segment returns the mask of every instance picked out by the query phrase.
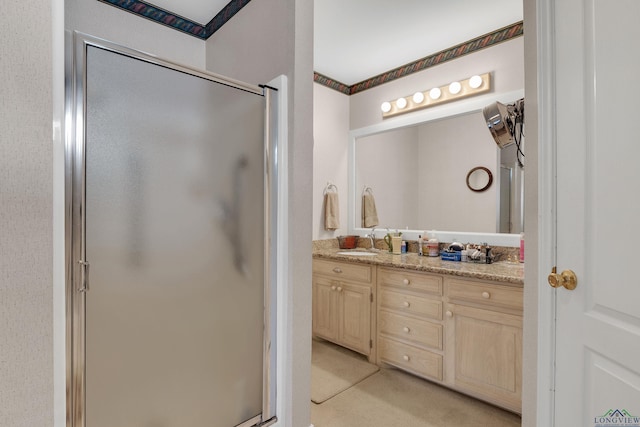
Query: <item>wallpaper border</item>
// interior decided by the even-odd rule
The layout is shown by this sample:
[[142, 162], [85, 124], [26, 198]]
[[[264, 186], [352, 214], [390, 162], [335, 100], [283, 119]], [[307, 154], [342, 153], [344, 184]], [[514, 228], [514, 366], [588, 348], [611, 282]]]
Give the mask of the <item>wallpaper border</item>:
[[523, 35], [523, 20], [452, 47], [391, 70], [350, 86], [339, 82], [321, 74], [314, 72], [314, 82], [348, 95], [352, 95], [363, 91], [426, 69], [480, 50], [521, 36]]
[[98, 1], [113, 6], [158, 23], [201, 39], [206, 40], [225, 24], [238, 12], [252, 0], [231, 0], [208, 24], [202, 24], [188, 19], [144, 1], [140, 0], [96, 0]]

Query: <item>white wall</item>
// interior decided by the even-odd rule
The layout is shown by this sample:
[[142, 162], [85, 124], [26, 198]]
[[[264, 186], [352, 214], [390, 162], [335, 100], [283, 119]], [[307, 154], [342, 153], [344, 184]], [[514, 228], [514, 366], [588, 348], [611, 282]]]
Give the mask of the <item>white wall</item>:
[[279, 391], [279, 399], [284, 399], [292, 412], [279, 415], [284, 425], [294, 427], [307, 427], [310, 422], [311, 301], [311, 270], [313, 147], [313, 3], [305, 0], [256, 0], [248, 4], [207, 41], [207, 69], [252, 83], [266, 83], [281, 74], [287, 75], [289, 84], [288, 167], [289, 191], [289, 253], [287, 277], [289, 281], [288, 320], [288, 338], [291, 343], [290, 349], [285, 356], [289, 362], [285, 389]]
[[94, 0], [65, 0], [65, 28], [72, 31], [76, 30], [97, 37], [134, 49], [139, 50], [176, 62], [201, 69], [205, 69], [205, 41], [107, 4]]
[[53, 105], [52, 86], [52, 9], [49, 4], [34, 0], [3, 0], [0, 21], [2, 35], [0, 39], [0, 309], [0, 426], [37, 427], [52, 426], [54, 377], [53, 372], [53, 290], [53, 209], [52, 186], [53, 164], [52, 129]]
[[[382, 102], [396, 99], [401, 96], [411, 95], [418, 90], [425, 90], [432, 87], [444, 85], [454, 80], [467, 78], [473, 75], [492, 71], [492, 78], [493, 92], [508, 92], [524, 88], [523, 38], [519, 37], [462, 57], [427, 69], [364, 91], [351, 96], [351, 121], [350, 126], [351, 130], [383, 122], [380, 106]], [[384, 122], [392, 122], [396, 118], [388, 118]]]
[[[349, 130], [349, 97], [346, 95], [318, 84], [313, 84], [314, 97], [313, 104], [314, 111], [313, 134], [314, 141], [313, 152], [313, 232], [312, 239], [326, 239], [347, 234], [347, 207], [348, 187], [347, 166], [348, 154], [345, 140]], [[323, 194], [327, 183], [333, 183], [338, 189], [340, 220], [340, 228], [333, 231], [324, 230], [324, 211]]]
[[364, 186], [370, 187], [373, 191], [380, 227], [391, 227], [416, 229], [419, 214], [418, 209], [419, 165], [419, 127], [408, 127], [390, 132], [377, 134], [357, 139], [356, 144], [356, 184], [355, 207], [356, 227], [362, 227], [361, 218], [362, 205], [361, 200], [361, 194]]
[[[420, 185], [419, 200], [419, 216], [422, 226], [418, 229], [427, 229], [489, 233], [496, 232], [496, 223], [498, 176], [498, 149], [485, 124], [480, 112], [430, 122], [419, 127], [420, 131], [419, 176]], [[475, 166], [486, 166], [492, 173], [494, 180], [490, 188], [483, 192], [473, 192], [466, 185], [466, 174]]]
[[265, 84], [278, 75], [286, 74], [292, 79], [294, 70], [294, 56], [295, 42], [294, 38], [295, 0], [263, 0], [251, 2], [237, 13], [234, 17], [206, 41], [206, 68], [210, 71], [235, 78], [245, 82], [256, 84]]

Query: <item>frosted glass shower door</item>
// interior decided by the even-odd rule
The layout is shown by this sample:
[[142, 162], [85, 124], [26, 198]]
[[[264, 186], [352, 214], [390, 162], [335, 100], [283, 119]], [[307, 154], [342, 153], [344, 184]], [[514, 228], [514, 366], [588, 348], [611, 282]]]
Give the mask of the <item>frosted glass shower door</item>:
[[84, 144], [86, 261], [90, 263], [89, 290], [85, 292], [86, 386], [85, 427], [233, 427], [261, 415], [263, 402], [263, 378], [265, 187], [264, 150], [265, 97], [100, 48], [87, 47], [86, 88], [86, 139]]

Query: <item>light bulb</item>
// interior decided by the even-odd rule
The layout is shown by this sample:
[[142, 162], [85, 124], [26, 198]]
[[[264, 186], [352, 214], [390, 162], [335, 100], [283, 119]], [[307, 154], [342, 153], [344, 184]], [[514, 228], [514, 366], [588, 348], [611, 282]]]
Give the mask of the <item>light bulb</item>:
[[441, 95], [441, 91], [439, 88], [435, 87], [436, 88], [432, 88], [429, 93], [430, 98], [434, 99], [435, 100], [439, 99]]
[[405, 108], [407, 105], [407, 100], [404, 98], [398, 98], [396, 102], [396, 106], [401, 109]]
[[483, 83], [482, 78], [478, 75], [473, 75], [469, 80], [469, 86], [474, 89], [475, 89], [479, 88], [482, 84]]
[[423, 93], [421, 92], [416, 92], [413, 96], [413, 101], [414, 103], [419, 104], [423, 102], [425, 98]]
[[456, 81], [457, 82], [452, 82], [449, 86], [449, 92], [454, 95], [459, 93], [461, 89], [461, 85], [460, 83]]
[[390, 103], [385, 101], [381, 104], [381, 108], [382, 112], [387, 113], [391, 110], [391, 105]]

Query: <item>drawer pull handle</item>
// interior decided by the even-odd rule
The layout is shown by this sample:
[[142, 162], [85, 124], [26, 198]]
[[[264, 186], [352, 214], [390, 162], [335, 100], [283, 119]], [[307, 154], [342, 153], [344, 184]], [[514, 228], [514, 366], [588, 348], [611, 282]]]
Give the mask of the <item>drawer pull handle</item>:
[[343, 288], [342, 287], [338, 287], [337, 290], [338, 292], [342, 292]]
[[342, 273], [342, 269], [338, 267], [334, 267], [336, 268], [333, 268], [333, 272], [337, 273], [339, 273], [337, 274]]
[[410, 357], [407, 355], [403, 355], [404, 362], [405, 361], [410, 361]]
[[482, 297], [486, 299], [489, 299], [490, 297], [490, 293], [485, 291], [486, 292], [482, 292]]
[[403, 302], [404, 307], [408, 307], [406, 308], [410, 307], [410, 302], [406, 301]]
[[332, 287], [331, 285], [331, 290], [335, 290], [334, 291], [336, 290], [336, 286], [334, 284]]
[[408, 285], [410, 284], [410, 280], [406, 278], [404, 280], [403, 278], [403, 283], [404, 285]]
[[409, 333], [410, 332], [410, 328], [408, 327], [404, 327], [403, 330], [405, 333]]
[[448, 317], [452, 317], [453, 315], [452, 311], [448, 310], [446, 312], [446, 316]]

